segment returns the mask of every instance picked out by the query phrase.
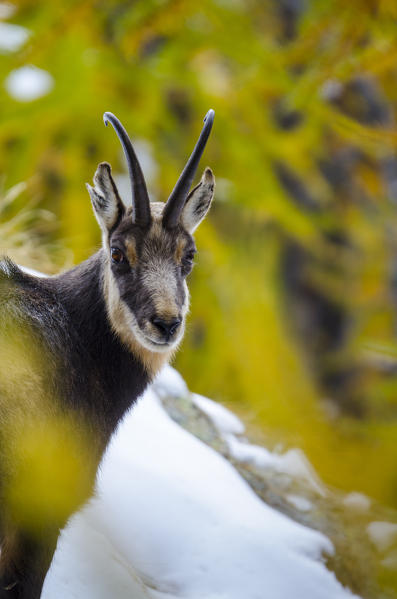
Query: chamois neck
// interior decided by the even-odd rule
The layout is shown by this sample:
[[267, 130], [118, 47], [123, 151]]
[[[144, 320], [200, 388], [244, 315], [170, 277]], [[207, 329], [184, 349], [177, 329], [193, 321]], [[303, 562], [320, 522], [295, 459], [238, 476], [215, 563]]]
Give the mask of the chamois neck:
[[[46, 279], [46, 283], [52, 290], [66, 311], [70, 320], [70, 324], [78, 340], [76, 344], [80, 349], [80, 359], [84, 360], [83, 369], [86, 373], [86, 381], [100, 381], [102, 391], [101, 397], [93, 397], [92, 408], [98, 414], [102, 414], [106, 428], [111, 433], [125, 412], [143, 392], [151, 379], [139, 357], [126, 348], [112, 328], [108, 318], [103, 286], [104, 252], [101, 250], [88, 259], [72, 269], [58, 276]], [[93, 391], [87, 390], [86, 395], [91, 397]]]
[[61, 300], [78, 331], [84, 334], [87, 341], [91, 344], [97, 338], [98, 334], [110, 329], [107, 323], [105, 302], [103, 290], [103, 277], [104, 259], [103, 252], [101, 249], [89, 258], [70, 270], [50, 279], [53, 284]]

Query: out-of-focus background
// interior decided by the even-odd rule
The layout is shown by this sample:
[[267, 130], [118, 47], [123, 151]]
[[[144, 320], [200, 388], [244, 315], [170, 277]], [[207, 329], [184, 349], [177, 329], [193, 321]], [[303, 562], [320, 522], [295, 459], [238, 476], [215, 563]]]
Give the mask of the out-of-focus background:
[[51, 273], [86, 258], [100, 246], [100, 235], [84, 184], [92, 179], [98, 161], [109, 160], [124, 198], [128, 201], [129, 189], [123, 156], [113, 130], [104, 128], [101, 115], [109, 109], [123, 121], [137, 148], [153, 199], [166, 200], [194, 144], [206, 110], [214, 107], [217, 119], [200, 168], [210, 164], [217, 178], [216, 200], [210, 215], [197, 232], [198, 262], [190, 278], [192, 305], [187, 335], [175, 363], [192, 389], [224, 402], [241, 415], [257, 439], [273, 447], [300, 446], [326, 483], [344, 490], [362, 492], [391, 507], [397, 508], [397, 175], [395, 111], [397, 107], [397, 2], [391, 0], [132, 0], [21, 0], [17, 3], [0, 2], [0, 169], [1, 175], [0, 246], [21, 262]]

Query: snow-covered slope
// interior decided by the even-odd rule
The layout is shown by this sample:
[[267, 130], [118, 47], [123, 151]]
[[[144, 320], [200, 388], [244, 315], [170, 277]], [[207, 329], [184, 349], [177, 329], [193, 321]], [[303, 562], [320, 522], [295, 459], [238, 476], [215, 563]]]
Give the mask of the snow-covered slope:
[[[139, 599], [143, 598], [182, 599], [346, 599], [354, 596], [341, 585], [322, 562], [323, 552], [333, 553], [332, 544], [326, 537], [289, 519], [260, 500], [227, 460], [173, 422], [164, 410], [159, 399], [162, 393], [185, 394], [186, 387], [175, 371], [167, 367], [132, 412], [127, 415], [113, 439], [98, 474], [97, 495], [72, 519], [61, 535], [53, 562], [45, 583], [42, 599]], [[221, 409], [212, 416], [223, 419], [224, 426], [237, 432], [238, 420]]]

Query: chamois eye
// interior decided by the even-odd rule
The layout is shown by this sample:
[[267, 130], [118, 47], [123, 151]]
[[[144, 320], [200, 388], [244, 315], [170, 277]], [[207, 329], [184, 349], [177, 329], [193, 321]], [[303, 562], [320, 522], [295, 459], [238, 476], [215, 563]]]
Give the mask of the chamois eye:
[[182, 272], [185, 276], [190, 273], [193, 267], [193, 262], [195, 253], [196, 252], [192, 251], [187, 254], [184, 257], [181, 262], [181, 268]]
[[121, 250], [117, 248], [112, 247], [111, 250], [111, 258], [114, 263], [118, 263], [119, 264], [123, 262], [125, 258]]
[[193, 262], [196, 252], [192, 250], [187, 254], [186, 255], [184, 259], [188, 262], [191, 263]]

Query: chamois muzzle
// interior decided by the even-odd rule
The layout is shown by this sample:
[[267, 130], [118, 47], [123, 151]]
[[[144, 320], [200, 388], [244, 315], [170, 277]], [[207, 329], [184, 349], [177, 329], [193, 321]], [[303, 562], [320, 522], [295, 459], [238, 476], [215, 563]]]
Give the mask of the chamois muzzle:
[[178, 223], [180, 215], [185, 203], [196, 172], [197, 168], [211, 131], [215, 114], [214, 110], [210, 109], [204, 119], [204, 124], [201, 133], [192, 153], [185, 166], [172, 192], [167, 201], [163, 215], [163, 226], [167, 228], [174, 228]]
[[133, 215], [133, 220], [135, 224], [146, 228], [151, 222], [150, 203], [146, 185], [142, 171], [134, 150], [130, 139], [125, 129], [119, 120], [111, 112], [105, 112], [103, 118], [106, 126], [109, 121], [115, 130], [122, 145], [125, 156], [127, 161], [131, 184]]
[[153, 325], [157, 328], [160, 333], [164, 338], [164, 341], [167, 342], [171, 339], [181, 324], [182, 320], [178, 318], [172, 319], [169, 321], [156, 317], [152, 319]]

